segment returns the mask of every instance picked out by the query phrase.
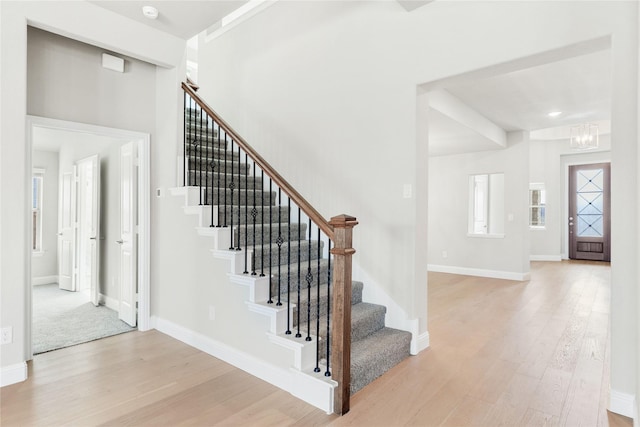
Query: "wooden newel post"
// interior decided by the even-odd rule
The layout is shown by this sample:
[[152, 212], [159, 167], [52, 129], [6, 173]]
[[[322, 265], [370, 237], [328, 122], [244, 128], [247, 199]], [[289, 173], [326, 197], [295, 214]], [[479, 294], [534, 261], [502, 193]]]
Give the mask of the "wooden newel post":
[[356, 218], [344, 214], [332, 218], [328, 223], [334, 227], [334, 247], [330, 250], [334, 257], [333, 280], [332, 316], [331, 361], [332, 377], [339, 384], [334, 393], [334, 412], [339, 415], [346, 414], [350, 408], [350, 390], [351, 330], [352, 256], [356, 251], [352, 247], [352, 228], [358, 224]]

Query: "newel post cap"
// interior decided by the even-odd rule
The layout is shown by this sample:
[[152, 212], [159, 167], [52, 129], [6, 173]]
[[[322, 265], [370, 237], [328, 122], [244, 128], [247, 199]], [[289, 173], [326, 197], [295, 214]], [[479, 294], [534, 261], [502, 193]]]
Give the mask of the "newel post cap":
[[329, 224], [336, 228], [352, 228], [359, 223], [356, 218], [352, 216], [345, 214], [340, 214], [342, 215], [335, 216], [330, 219]]

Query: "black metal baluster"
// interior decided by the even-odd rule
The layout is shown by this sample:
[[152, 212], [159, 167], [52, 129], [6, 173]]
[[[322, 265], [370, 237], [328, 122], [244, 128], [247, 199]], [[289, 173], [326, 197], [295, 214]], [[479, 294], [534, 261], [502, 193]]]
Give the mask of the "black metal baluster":
[[[265, 226], [264, 219], [264, 215], [265, 211], [264, 202], [261, 202], [261, 222], [262, 226], [261, 239], [261, 270], [260, 277], [264, 277], [264, 244], [265, 232], [264, 228]], [[261, 191], [263, 195], [263, 201], [264, 199], [264, 170], [261, 169]], [[268, 199], [270, 200], [271, 195]], [[255, 188], [255, 183], [254, 186]]]
[[271, 251], [272, 245], [272, 224], [273, 226], [272, 219], [272, 203], [273, 205], [272, 196], [272, 180], [270, 177], [269, 182], [269, 243], [268, 248], [269, 252], [268, 256], [269, 264], [269, 298], [268, 303], [271, 304], [273, 303], [272, 297], [272, 293], [271, 282], [273, 278], [272, 273]]
[[209, 117], [208, 113], [205, 113], [205, 125], [204, 129], [205, 133], [204, 144], [204, 150], [205, 152], [203, 169], [204, 167], [204, 182], [205, 192], [204, 205], [208, 205], [209, 189], [209, 170], [210, 166], [209, 161]]
[[[246, 175], [245, 176], [245, 227], [244, 250], [244, 256], [245, 268], [243, 274], [248, 274], [248, 231], [248, 224], [249, 220], [248, 209], [249, 200], [248, 171], [245, 166]], [[245, 151], [245, 165], [249, 165], [248, 164], [248, 156]], [[254, 204], [255, 202], [255, 191], [254, 193]], [[255, 223], [254, 225], [254, 231], [255, 229]]]
[[[233, 213], [234, 207], [234, 190], [235, 186], [234, 181], [233, 161], [231, 166], [231, 176], [229, 185], [230, 195], [230, 201], [231, 205], [230, 210], [230, 234], [231, 238], [230, 243], [230, 250], [234, 250], [234, 211]], [[231, 143], [231, 152], [234, 153], [234, 142], [232, 138]], [[226, 191], [225, 196], [226, 198]]]
[[[221, 164], [221, 160], [226, 162], [226, 158], [227, 154], [225, 145], [224, 149], [220, 151], [220, 146], [218, 152], [222, 151], [222, 159], [218, 159], [216, 163], [216, 167], [217, 173], [216, 175], [217, 179], [215, 190], [217, 197], [216, 207], [217, 211], [217, 221], [216, 227], [221, 227], [220, 214], [220, 203], [222, 186], [221, 185], [221, 176], [222, 169]], [[221, 137], [220, 129], [220, 125], [214, 122], [217, 126], [217, 132], [214, 126], [214, 145], [220, 145]], [[212, 217], [213, 215], [213, 208], [212, 210]]]
[[199, 154], [197, 153], [194, 161], [197, 162], [197, 165], [199, 173], [199, 205], [203, 205], [202, 194], [202, 160], [201, 162], [203, 148], [202, 139], [203, 132], [202, 125], [202, 119], [203, 111], [204, 110], [200, 109], [200, 113], [198, 130], [198, 134], [199, 144], [198, 143], [199, 150]]
[[318, 226], [318, 230], [317, 253], [317, 272], [316, 276], [317, 294], [317, 307], [318, 315], [316, 319], [316, 367], [314, 368], [314, 372], [320, 372], [321, 370], [319, 366], [319, 353], [318, 349], [320, 349], [320, 260], [322, 255], [321, 252], [320, 228]]
[[[227, 140], [227, 134], [225, 131], [224, 136], [224, 147], [225, 151], [224, 168], [224, 189], [223, 187], [224, 195], [224, 219], [223, 224], [226, 228], [227, 224], [227, 209], [229, 209], [229, 205], [227, 203], [227, 160], [226, 153], [228, 141]], [[231, 157], [233, 160], [233, 146], [231, 146]]]
[[276, 242], [278, 246], [278, 285], [277, 289], [278, 293], [277, 298], [278, 300], [276, 306], [282, 306], [281, 297], [281, 267], [280, 263], [281, 255], [281, 248], [283, 241], [281, 233], [281, 205], [282, 207], [281, 198], [281, 190], [282, 189], [278, 188], [278, 236]]
[[300, 321], [301, 283], [301, 237], [300, 233], [301, 229], [301, 210], [298, 206], [298, 229], [297, 233], [298, 245], [298, 260], [297, 291], [297, 320], [297, 332], [295, 336], [296, 338], [300, 338], [302, 335], [300, 332]]
[[[210, 227], [216, 226], [214, 223], [214, 209], [217, 209], [219, 204], [219, 191], [216, 191], [217, 186], [216, 177], [216, 173], [219, 173], [219, 169], [218, 165], [215, 160], [219, 158], [219, 154], [216, 156], [216, 140], [215, 136], [216, 132], [216, 122], [212, 119], [211, 144], [211, 160], [210, 164], [211, 172], [211, 198], [210, 221]], [[217, 198], [218, 198], [217, 202], [214, 201], [214, 194], [218, 194]], [[209, 186], [209, 178], [207, 178], [207, 183]]]
[[287, 218], [288, 230], [287, 240], [288, 244], [287, 251], [287, 329], [285, 333], [288, 335], [292, 333], [290, 328], [291, 318], [290, 320], [291, 288], [291, 200], [288, 196], [288, 214]]
[[308, 251], [307, 256], [308, 270], [306, 278], [307, 282], [307, 337], [304, 339], [307, 341], [311, 341], [310, 331], [311, 325], [310, 321], [311, 311], [311, 284], [313, 280], [313, 276], [311, 268], [311, 219], [309, 219], [308, 226]]
[[[252, 242], [253, 250], [253, 255], [252, 270], [251, 275], [256, 275], [255, 261], [256, 245], [256, 219], [258, 211], [256, 205], [256, 185], [255, 181], [256, 175], [255, 176], [256, 170], [256, 165], [254, 160], [253, 165], [253, 170], [251, 178], [253, 183], [253, 207], [251, 213], [253, 220], [253, 244]], [[265, 203], [262, 195], [261, 206]], [[247, 188], [249, 188], [248, 183], [248, 178], [247, 181]], [[263, 194], [261, 191], [261, 195]], [[262, 234], [262, 227], [261, 232]]]
[[330, 348], [331, 344], [330, 329], [331, 307], [331, 246], [331, 239], [328, 242], [328, 270], [327, 275], [328, 279], [327, 294], [327, 322], [326, 329], [327, 333], [326, 338], [326, 370], [324, 375], [327, 377], [331, 377], [330, 368]]
[[[238, 237], [236, 241], [236, 245], [235, 250], [239, 252], [242, 248], [240, 246], [240, 236], [241, 214], [242, 211], [241, 206], [242, 201], [241, 182], [241, 169], [240, 171], [241, 165], [241, 148], [238, 143], [238, 166], [237, 170], [238, 190], [238, 223], [237, 221], [238, 227]], [[245, 272], [246, 270], [246, 255], [245, 257]]]
[[183, 91], [183, 152], [184, 157], [183, 166], [184, 168], [183, 173], [183, 187], [186, 186], [188, 170], [187, 160], [188, 162], [187, 143], [187, 116], [188, 112], [187, 99], [187, 93]]

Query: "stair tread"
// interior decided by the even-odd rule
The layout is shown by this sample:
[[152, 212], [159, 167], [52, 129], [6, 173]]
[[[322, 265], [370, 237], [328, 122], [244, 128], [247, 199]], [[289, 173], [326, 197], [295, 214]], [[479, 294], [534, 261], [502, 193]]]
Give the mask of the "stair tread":
[[[385, 355], [392, 352], [393, 348], [388, 344], [399, 343], [405, 343], [409, 344], [411, 340], [411, 334], [410, 332], [388, 327], [383, 328], [358, 341], [352, 342], [352, 362], [356, 363], [366, 361], [375, 355], [373, 350], [378, 350], [377, 354]], [[409, 349], [407, 347], [407, 355]]]
[[[352, 305], [351, 318], [352, 316], [352, 323], [356, 322], [363, 318], [367, 317], [373, 313], [381, 313], [386, 314], [386, 307], [382, 305], [364, 302], [360, 302]], [[326, 316], [322, 316], [326, 321]]]
[[[363, 288], [362, 282], [352, 281], [352, 306], [362, 302], [361, 296]], [[301, 287], [300, 298], [300, 304], [306, 311], [306, 306], [308, 299], [308, 289], [305, 287]], [[297, 304], [297, 285], [291, 287], [291, 301], [293, 304]], [[320, 298], [326, 297], [328, 284], [320, 284]], [[312, 286], [311, 297], [312, 305], [314, 305], [317, 300], [317, 290], [315, 286]], [[281, 302], [286, 303], [287, 299], [286, 288], [286, 282], [282, 288], [281, 297]], [[274, 291], [272, 298], [276, 301], [277, 295]]]
[[409, 356], [411, 337], [411, 333], [387, 327], [386, 327], [360, 340], [352, 343], [351, 352], [351, 370], [352, 374], [351, 385], [351, 394], [355, 393]]

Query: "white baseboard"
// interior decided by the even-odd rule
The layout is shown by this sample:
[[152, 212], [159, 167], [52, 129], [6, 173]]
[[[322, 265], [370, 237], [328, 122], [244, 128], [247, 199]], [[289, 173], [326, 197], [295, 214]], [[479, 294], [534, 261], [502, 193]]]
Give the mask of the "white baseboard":
[[298, 371], [278, 367], [267, 363], [253, 356], [225, 344], [164, 319], [152, 315], [151, 320], [151, 327], [178, 340], [226, 362], [288, 392], [306, 402], [328, 413], [333, 413], [333, 393], [336, 383], [328, 378], [317, 379]]
[[530, 280], [531, 275], [530, 272], [522, 273], [503, 271], [479, 269], [462, 267], [427, 264], [428, 271], [439, 272], [463, 275], [475, 276], [492, 278], [509, 280], [522, 281]]
[[634, 424], [635, 426], [637, 418], [636, 401], [635, 395], [629, 394], [612, 389], [610, 392], [609, 411], [634, 419]]
[[106, 307], [118, 312], [120, 307], [119, 302], [119, 301], [111, 297], [107, 296], [103, 294], [100, 294], [99, 301], [99, 303], [105, 305]]
[[558, 254], [559, 255], [530, 255], [530, 261], [547, 261], [558, 262], [562, 261], [562, 255]]
[[28, 376], [28, 371], [26, 362], [22, 362], [17, 364], [7, 366], [0, 369], [0, 387], [6, 386], [21, 382], [26, 380]]
[[33, 277], [32, 280], [32, 285], [35, 286], [44, 285], [48, 284], [59, 283], [57, 275], [49, 275], [51, 276]]
[[425, 332], [413, 338], [411, 342], [410, 355], [416, 355], [430, 346], [429, 332]]

